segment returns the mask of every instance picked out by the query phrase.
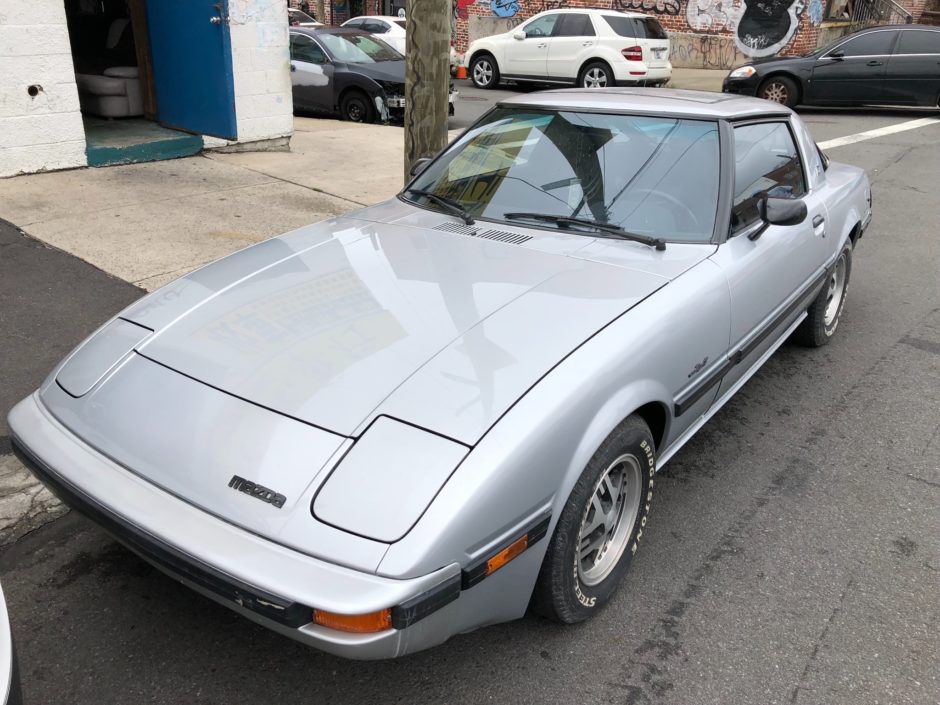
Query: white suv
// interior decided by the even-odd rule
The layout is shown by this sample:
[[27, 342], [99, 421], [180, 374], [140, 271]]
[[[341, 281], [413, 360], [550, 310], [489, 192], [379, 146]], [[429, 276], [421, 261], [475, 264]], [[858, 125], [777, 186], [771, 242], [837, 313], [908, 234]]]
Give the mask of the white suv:
[[473, 41], [464, 57], [471, 81], [479, 88], [495, 88], [501, 79], [572, 84], [587, 87], [601, 87], [619, 85], [662, 85], [671, 78], [672, 65], [669, 60], [670, 42], [666, 31], [654, 17], [642, 14], [599, 9], [562, 9], [539, 13], [512, 31]]

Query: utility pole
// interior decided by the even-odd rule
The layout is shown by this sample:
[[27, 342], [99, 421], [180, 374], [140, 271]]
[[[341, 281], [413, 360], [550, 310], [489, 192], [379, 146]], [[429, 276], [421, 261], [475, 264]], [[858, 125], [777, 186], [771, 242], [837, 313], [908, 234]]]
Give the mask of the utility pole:
[[447, 144], [448, 99], [450, 79], [449, 70], [449, 52], [452, 0], [408, 0], [407, 14], [405, 108], [404, 122], [405, 142], [405, 181], [410, 180], [409, 172], [414, 161], [421, 157], [433, 156]]

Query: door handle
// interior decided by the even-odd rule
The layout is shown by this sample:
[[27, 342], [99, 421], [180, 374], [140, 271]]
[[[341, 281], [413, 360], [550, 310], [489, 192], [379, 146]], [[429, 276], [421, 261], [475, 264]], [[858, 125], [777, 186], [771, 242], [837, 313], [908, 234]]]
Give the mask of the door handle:
[[880, 61], [874, 60], [867, 62], [867, 66], [880, 66], [884, 64]]
[[547, 43], [542, 43], [538, 45], [537, 44], [537, 48], [543, 48], [547, 47]]
[[824, 224], [825, 220], [823, 216], [817, 214], [814, 218], [812, 222], [815, 229]]
[[296, 67], [294, 63], [291, 63], [290, 66], [290, 70], [291, 72], [295, 72], [296, 71]]
[[814, 234], [823, 238], [827, 237], [826, 236], [825, 223], [825, 219], [822, 215], [818, 214], [814, 216], [812, 223], [813, 222]]

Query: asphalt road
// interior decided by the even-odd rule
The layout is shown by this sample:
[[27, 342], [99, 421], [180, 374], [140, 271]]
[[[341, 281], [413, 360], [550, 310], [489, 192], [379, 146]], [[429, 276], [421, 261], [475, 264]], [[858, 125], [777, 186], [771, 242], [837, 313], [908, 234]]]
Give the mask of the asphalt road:
[[[591, 623], [563, 628], [533, 616], [454, 638], [436, 649], [393, 662], [352, 663], [308, 649], [260, 628], [161, 575], [79, 517], [70, 515], [20, 540], [0, 556], [0, 574], [18, 639], [26, 704], [58, 703], [350, 703], [516, 703], [797, 704], [940, 703], [940, 249], [940, 124], [831, 150], [832, 158], [866, 167], [873, 181], [875, 219], [856, 251], [845, 314], [832, 345], [812, 351], [787, 344], [659, 475], [649, 529], [626, 582], [608, 608]], [[824, 140], [920, 116], [899, 113], [811, 111], [805, 114], [818, 140]], [[37, 355], [36, 380], [46, 373], [41, 348], [62, 344], [63, 324], [36, 311], [32, 336], [9, 343], [20, 356]], [[18, 263], [21, 287], [48, 280], [55, 263], [38, 248], [25, 248]], [[100, 280], [74, 278], [60, 296], [94, 300]], [[105, 318], [119, 303], [103, 295], [91, 318]]]

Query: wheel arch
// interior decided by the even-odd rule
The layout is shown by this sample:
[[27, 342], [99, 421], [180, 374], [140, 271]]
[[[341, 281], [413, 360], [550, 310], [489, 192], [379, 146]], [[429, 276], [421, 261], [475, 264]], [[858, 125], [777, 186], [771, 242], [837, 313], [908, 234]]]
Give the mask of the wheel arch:
[[594, 63], [600, 63], [606, 66], [610, 72], [614, 82], [616, 82], [616, 76], [610, 61], [601, 57], [594, 56], [583, 61], [579, 67], [575, 77], [576, 84], [580, 84], [582, 75], [585, 69], [590, 65]]

